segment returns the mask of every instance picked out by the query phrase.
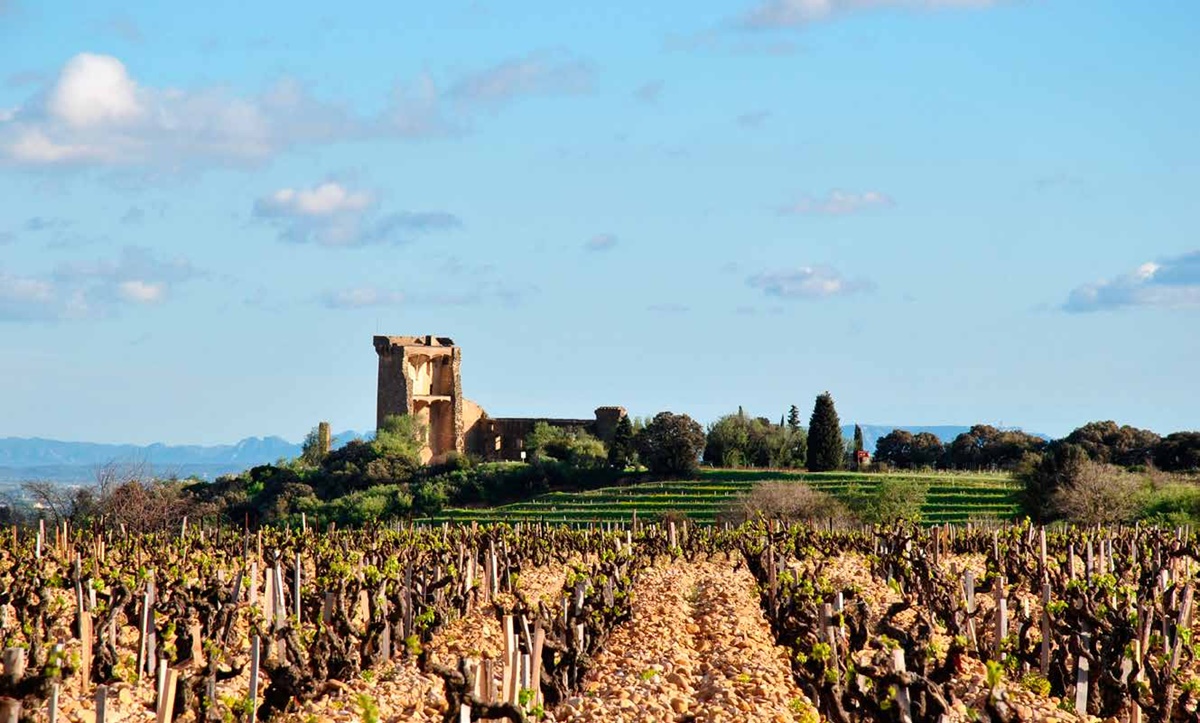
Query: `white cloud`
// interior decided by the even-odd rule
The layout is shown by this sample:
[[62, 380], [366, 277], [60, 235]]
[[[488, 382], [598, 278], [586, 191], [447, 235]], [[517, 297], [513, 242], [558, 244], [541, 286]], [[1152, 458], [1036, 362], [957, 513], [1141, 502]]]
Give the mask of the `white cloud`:
[[1200, 250], [1181, 255], [1145, 263], [1128, 273], [1109, 279], [1082, 285], [1071, 291], [1061, 309], [1069, 312], [1081, 313], [1132, 307], [1178, 308], [1200, 306]]
[[877, 191], [849, 192], [836, 189], [829, 192], [824, 198], [803, 197], [795, 203], [778, 208], [779, 214], [826, 215], [846, 215], [875, 208], [884, 208], [894, 206], [894, 201], [889, 195]]
[[138, 119], [144, 111], [137, 97], [139, 90], [121, 62], [115, 57], [83, 53], [71, 59], [62, 70], [58, 81], [47, 102], [47, 110], [55, 117], [72, 126], [83, 128], [105, 124], [129, 123]]
[[367, 192], [354, 192], [335, 182], [325, 182], [311, 189], [299, 189], [287, 188], [281, 189], [260, 201], [260, 207], [267, 213], [276, 213], [282, 215], [327, 216], [342, 213], [356, 213], [369, 208], [375, 201]]
[[49, 88], [32, 96], [26, 103], [0, 117], [0, 160], [28, 166], [71, 165], [155, 166], [174, 169], [189, 164], [247, 165], [260, 163], [295, 145], [365, 138], [415, 138], [449, 132], [450, 125], [440, 114], [437, 91], [426, 78], [415, 94], [396, 91], [389, 106], [376, 117], [362, 118], [342, 107], [317, 100], [298, 82], [285, 78], [260, 95], [239, 96], [222, 87], [190, 89], [142, 86], [117, 57], [82, 52], [69, 60]]
[[116, 287], [118, 296], [125, 301], [144, 304], [162, 302], [166, 296], [166, 284], [162, 282], [148, 282], [140, 280], [120, 281]]
[[612, 249], [617, 245], [618, 241], [617, 237], [613, 234], [609, 233], [603, 233], [595, 236], [588, 240], [584, 245], [585, 249], [591, 251], [604, 251]]
[[318, 297], [318, 301], [327, 308], [337, 310], [349, 310], [380, 307], [411, 306], [474, 306], [484, 304], [493, 305], [497, 303], [507, 306], [517, 306], [539, 289], [532, 286], [512, 287], [499, 278], [483, 278], [474, 280], [472, 287], [462, 291], [440, 290], [433, 292], [403, 292], [371, 285], [365, 285], [327, 291]]
[[872, 289], [874, 284], [865, 280], [847, 280], [835, 269], [824, 266], [807, 266], [791, 270], [764, 272], [750, 276], [746, 281], [749, 286], [762, 290], [766, 295], [794, 299], [815, 299], [855, 293]]
[[473, 105], [496, 107], [506, 104], [521, 96], [542, 95], [572, 95], [590, 92], [593, 85], [593, 70], [589, 63], [560, 52], [542, 52], [504, 61], [494, 66], [464, 77], [451, 87], [448, 94], [452, 98]]
[[128, 246], [114, 259], [69, 262], [59, 265], [52, 273], [42, 276], [21, 276], [0, 272], [0, 321], [52, 321], [103, 317], [114, 313], [123, 305], [142, 305], [162, 303], [168, 296], [172, 287], [203, 275], [185, 259], [161, 260], [149, 249]]
[[362, 286], [327, 292], [321, 297], [324, 305], [332, 309], [351, 309], [399, 305], [405, 300], [405, 296], [400, 292], [390, 291], [371, 286]]
[[998, 4], [1004, 0], [764, 0], [742, 16], [739, 22], [741, 26], [752, 29], [766, 29], [804, 26], [816, 22], [825, 21], [849, 12], [864, 10], [893, 8], [912, 9], [986, 8]]
[[273, 224], [279, 229], [281, 240], [296, 243], [314, 242], [322, 245], [347, 247], [381, 243], [405, 243], [426, 232], [455, 229], [461, 225], [461, 219], [449, 212], [403, 212], [378, 215], [378, 201], [373, 194], [348, 188], [340, 183], [328, 181], [309, 189], [284, 188], [258, 199], [253, 208], [254, 216]]

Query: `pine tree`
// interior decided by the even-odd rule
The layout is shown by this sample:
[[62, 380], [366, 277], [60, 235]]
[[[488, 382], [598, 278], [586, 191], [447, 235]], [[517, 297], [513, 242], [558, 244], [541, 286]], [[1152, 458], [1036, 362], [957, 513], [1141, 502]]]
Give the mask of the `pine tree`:
[[808, 431], [808, 469], [812, 471], [824, 471], [840, 469], [844, 461], [845, 445], [842, 435], [839, 421], [832, 396], [826, 392], [816, 397]]
[[787, 426], [792, 431], [798, 431], [801, 426], [800, 412], [797, 406], [793, 404], [791, 405], [787, 415]]
[[610, 466], [617, 469], [625, 469], [632, 460], [634, 453], [634, 434], [632, 422], [627, 415], [622, 415], [615, 428], [612, 440], [609, 445], [608, 460]]

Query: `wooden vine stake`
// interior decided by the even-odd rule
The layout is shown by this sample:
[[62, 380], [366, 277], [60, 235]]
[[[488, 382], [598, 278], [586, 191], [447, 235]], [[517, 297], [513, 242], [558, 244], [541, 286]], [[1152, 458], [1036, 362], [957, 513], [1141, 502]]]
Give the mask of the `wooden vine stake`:
[[1004, 593], [1005, 589], [1005, 580], [1003, 575], [999, 575], [995, 580], [994, 594], [995, 598], [995, 656], [999, 661], [1004, 659], [1003, 646], [1004, 640], [1007, 635], [1008, 622], [1007, 617], [1007, 599]]
[[[1077, 660], [1077, 668], [1075, 698], [1075, 711], [1082, 715], [1086, 714], [1087, 708], [1090, 665], [1086, 657], [1080, 655]], [[1079, 637], [1082, 647], [1089, 648], [1091, 635], [1085, 623]]]
[[[911, 701], [907, 686], [901, 685], [897, 686], [896, 697], [896, 702], [901, 723], [912, 723]], [[893, 665], [895, 672], [900, 673], [906, 672], [906, 667], [903, 649], [897, 648], [892, 651], [893, 657]]]
[[11, 698], [0, 698], [0, 723], [18, 723], [21, 711], [21, 701]]
[[260, 636], [254, 635], [251, 641], [251, 649], [250, 674], [248, 696], [250, 703], [250, 716], [252, 720], [256, 717], [257, 708], [258, 682], [260, 667]]
[[26, 649], [13, 647], [5, 650], [3, 656], [3, 668], [4, 676], [10, 685], [14, 686], [20, 682], [24, 677], [26, 668]]
[[978, 650], [978, 643], [973, 616], [975, 612], [974, 589], [974, 572], [968, 568], [964, 573], [963, 581], [965, 597], [967, 618], [967, 631], [969, 640], [973, 648]]
[[178, 677], [178, 672], [174, 670], [168, 670], [165, 677], [165, 681], [160, 691], [157, 710], [157, 723], [168, 723], [173, 720], [173, 713]]
[[1050, 586], [1048, 582], [1044, 582], [1042, 588], [1042, 601], [1041, 634], [1042, 635], [1040, 665], [1040, 671], [1043, 677], [1048, 676], [1050, 663], [1050, 648], [1051, 628], [1048, 608], [1050, 601]]
[[106, 723], [107, 694], [108, 690], [107, 685], [102, 684], [97, 687], [95, 698], [95, 719], [96, 723]]
[[49, 723], [57, 723], [58, 719], [58, 714], [60, 691], [61, 685], [56, 681], [52, 686], [48, 703], [48, 719]]
[[514, 667], [512, 663], [516, 650], [514, 635], [514, 621], [512, 615], [505, 615], [503, 619], [504, 649], [504, 661], [505, 669], [502, 679], [502, 688], [501, 695], [503, 701], [507, 702], [513, 699], [513, 688], [514, 678], [512, 668]]

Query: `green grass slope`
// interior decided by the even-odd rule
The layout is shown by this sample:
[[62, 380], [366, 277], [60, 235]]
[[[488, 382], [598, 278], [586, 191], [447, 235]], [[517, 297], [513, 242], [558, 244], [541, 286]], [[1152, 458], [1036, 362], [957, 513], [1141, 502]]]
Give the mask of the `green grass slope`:
[[1017, 514], [1017, 488], [1008, 476], [988, 474], [943, 474], [891, 473], [886, 475], [845, 472], [814, 473], [756, 470], [703, 470], [696, 479], [646, 483], [581, 492], [554, 492], [523, 502], [492, 508], [445, 510], [436, 520], [494, 522], [538, 521], [583, 524], [591, 522], [629, 520], [635, 511], [639, 518], [648, 519], [667, 512], [680, 512], [699, 523], [712, 523], [720, 511], [737, 496], [763, 481], [802, 481], [812, 487], [838, 497], [846, 495], [851, 488], [870, 489], [886, 478], [919, 480], [929, 485], [922, 513], [923, 521], [930, 524], [985, 519], [1010, 519]]

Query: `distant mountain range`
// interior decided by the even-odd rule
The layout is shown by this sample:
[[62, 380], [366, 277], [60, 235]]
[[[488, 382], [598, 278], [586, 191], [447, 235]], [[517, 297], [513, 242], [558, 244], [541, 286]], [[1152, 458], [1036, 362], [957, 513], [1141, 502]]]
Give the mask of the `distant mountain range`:
[[[0, 482], [18, 482], [28, 480], [49, 480], [70, 483], [82, 483], [94, 481], [97, 469], [108, 464], [145, 466], [148, 471], [160, 476], [198, 477], [210, 480], [223, 474], [235, 473], [258, 465], [272, 463], [280, 459], [297, 457], [301, 451], [301, 443], [293, 443], [276, 436], [246, 438], [234, 444], [204, 446], [200, 445], [168, 445], [159, 443], [144, 445], [105, 444], [61, 441], [38, 438], [0, 438]], [[335, 447], [364, 435], [348, 430], [335, 436]]]
[[[46, 480], [79, 484], [93, 482], [100, 467], [108, 464], [144, 466], [148, 472], [161, 476], [196, 477], [211, 480], [221, 475], [236, 473], [255, 466], [299, 456], [302, 444], [290, 442], [277, 436], [246, 438], [234, 444], [205, 446], [153, 444], [144, 446], [61, 441], [38, 438], [0, 438], [0, 483], [14, 483], [30, 480]], [[879, 425], [863, 424], [864, 448], [872, 452], [879, 438], [898, 428], [914, 433], [931, 432], [945, 442], [968, 430], [970, 426], [948, 425]], [[352, 430], [335, 435], [335, 448], [352, 439], [368, 436]], [[854, 425], [845, 425], [842, 429], [847, 441], [853, 438]]]

